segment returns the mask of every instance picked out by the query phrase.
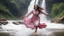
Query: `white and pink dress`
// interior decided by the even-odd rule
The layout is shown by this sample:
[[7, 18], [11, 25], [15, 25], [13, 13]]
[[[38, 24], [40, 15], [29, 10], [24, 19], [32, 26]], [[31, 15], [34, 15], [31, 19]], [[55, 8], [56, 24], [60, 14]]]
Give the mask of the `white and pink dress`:
[[[39, 11], [34, 9], [35, 10], [31, 11], [27, 16], [26, 14], [24, 20], [24, 24], [25, 24], [27, 28], [35, 29], [37, 27], [41, 29], [44, 28], [46, 28], [47, 25], [44, 23], [40, 23], [40, 19], [39, 14], [41, 13], [47, 15], [49, 15], [42, 12], [39, 13]], [[33, 16], [32, 17], [28, 19], [27, 17], [32, 14], [33, 14]]]

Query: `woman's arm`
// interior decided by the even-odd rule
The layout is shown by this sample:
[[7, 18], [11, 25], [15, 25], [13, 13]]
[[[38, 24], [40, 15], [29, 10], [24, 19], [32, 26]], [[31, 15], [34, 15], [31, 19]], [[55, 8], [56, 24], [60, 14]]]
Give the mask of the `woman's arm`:
[[27, 17], [33, 13], [33, 11], [31, 11], [31, 12], [24, 16]]
[[50, 15], [41, 11], [41, 13], [47, 16], [48, 16]]
[[21, 17], [22, 18], [27, 17], [34, 12], [32, 10], [31, 12]]

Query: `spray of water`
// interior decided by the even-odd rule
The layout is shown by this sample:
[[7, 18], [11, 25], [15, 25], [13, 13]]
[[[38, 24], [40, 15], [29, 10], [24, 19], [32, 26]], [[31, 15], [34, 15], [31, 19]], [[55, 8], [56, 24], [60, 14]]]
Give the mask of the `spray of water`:
[[[34, 8], [34, 4], [35, 0], [32, 0], [28, 8], [28, 13], [30, 13], [33, 9]], [[40, 21], [41, 23], [46, 22], [47, 22], [47, 20], [46, 15], [42, 14], [40, 14]], [[46, 9], [45, 0], [42, 0], [42, 4], [40, 1], [41, 5], [41, 8], [45, 9], [41, 11], [46, 13]], [[40, 0], [37, 0], [36, 3], [38, 5], [39, 5], [38, 2]], [[31, 14], [30, 18], [32, 16]]]
[[[33, 10], [34, 6], [34, 4], [35, 0], [33, 0], [29, 3], [31, 4], [28, 6], [28, 13], [29, 13]], [[38, 4], [38, 0], [36, 2], [36, 4]]]
[[[45, 13], [46, 13], [46, 4], [45, 0], [43, 0], [41, 4], [41, 8], [45, 9], [43, 10], [41, 11]], [[46, 15], [42, 14], [39, 16], [41, 17], [40, 20], [42, 22], [48, 22], [46, 17], [48, 17]]]

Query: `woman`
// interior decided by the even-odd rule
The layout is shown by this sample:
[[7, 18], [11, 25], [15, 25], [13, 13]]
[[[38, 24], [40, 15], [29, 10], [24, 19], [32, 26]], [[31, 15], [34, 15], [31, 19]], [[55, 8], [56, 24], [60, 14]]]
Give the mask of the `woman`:
[[[34, 10], [33, 10], [28, 14], [24, 16], [25, 18], [24, 19], [24, 24], [25, 24], [27, 28], [36, 29], [35, 32], [37, 32], [37, 28], [40, 28], [41, 29], [46, 27], [45, 23], [40, 23], [40, 19], [39, 14], [43, 14], [47, 16], [50, 14], [47, 14], [41, 11], [42, 10], [44, 9], [42, 7], [41, 9], [38, 5], [34, 5]], [[31, 18], [27, 19], [26, 17], [28, 17], [30, 15], [33, 14], [33, 16]]]

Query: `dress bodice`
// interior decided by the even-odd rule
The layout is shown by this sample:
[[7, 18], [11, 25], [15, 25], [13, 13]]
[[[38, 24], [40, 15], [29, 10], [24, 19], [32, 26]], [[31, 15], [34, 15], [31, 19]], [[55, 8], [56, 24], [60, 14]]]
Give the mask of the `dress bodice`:
[[33, 16], [39, 16], [39, 14], [40, 14], [38, 10], [33, 10]]

